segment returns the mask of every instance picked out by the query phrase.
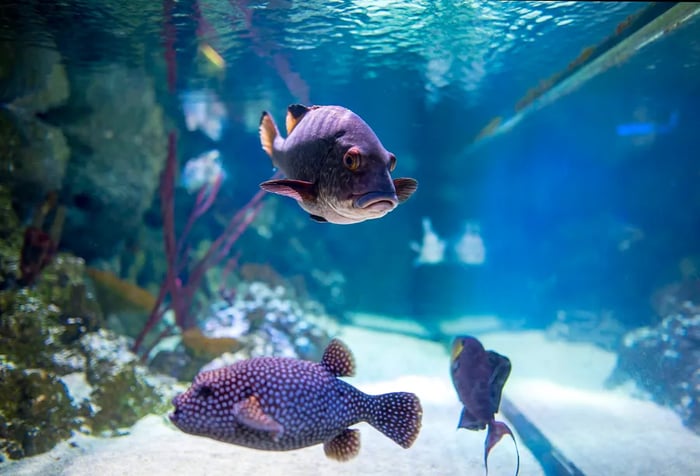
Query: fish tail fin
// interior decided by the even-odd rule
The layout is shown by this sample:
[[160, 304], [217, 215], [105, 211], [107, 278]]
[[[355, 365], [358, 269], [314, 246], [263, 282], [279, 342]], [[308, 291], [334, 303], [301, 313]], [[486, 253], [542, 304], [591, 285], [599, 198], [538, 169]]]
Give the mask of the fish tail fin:
[[371, 397], [372, 403], [367, 421], [374, 427], [382, 433], [404, 448], [409, 448], [418, 436], [421, 427], [422, 417], [422, 407], [419, 399], [415, 394], [406, 392], [396, 392]]
[[273, 157], [274, 145], [275, 141], [279, 138], [281, 139], [276, 124], [268, 112], [263, 112], [260, 120], [259, 131], [262, 148], [271, 158]]
[[516, 465], [515, 476], [517, 476], [519, 472], [519, 466], [520, 462], [519, 457], [519, 452], [515, 438], [511, 430], [508, 425], [500, 421], [492, 420], [488, 426], [487, 434], [485, 442], [484, 455], [484, 463], [486, 471], [486, 475], [488, 476], [488, 468], [487, 461], [488, 455], [493, 447], [500, 441], [503, 436], [508, 435], [512, 438], [515, 446], [516, 454]]

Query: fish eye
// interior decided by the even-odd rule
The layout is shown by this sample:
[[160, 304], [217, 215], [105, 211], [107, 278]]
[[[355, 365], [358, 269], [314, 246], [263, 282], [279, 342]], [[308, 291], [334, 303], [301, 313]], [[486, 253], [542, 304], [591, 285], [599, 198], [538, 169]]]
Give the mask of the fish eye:
[[204, 385], [203, 385], [196, 390], [196, 395], [197, 397], [206, 398], [211, 397], [214, 393], [210, 386]]
[[393, 154], [391, 156], [390, 154], [389, 171], [392, 172], [393, 172], [396, 166], [397, 159], [396, 158]]
[[361, 159], [361, 155], [359, 151], [356, 147], [351, 147], [345, 154], [343, 158], [343, 164], [348, 170], [352, 171], [356, 171], [360, 167]]

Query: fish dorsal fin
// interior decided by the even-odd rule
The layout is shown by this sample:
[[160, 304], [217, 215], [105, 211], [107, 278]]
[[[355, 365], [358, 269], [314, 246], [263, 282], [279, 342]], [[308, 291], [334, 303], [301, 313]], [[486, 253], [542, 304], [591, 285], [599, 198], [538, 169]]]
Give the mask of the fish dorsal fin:
[[315, 107], [309, 107], [299, 104], [289, 105], [286, 119], [286, 123], [287, 135], [289, 135], [306, 113]]
[[347, 346], [341, 341], [337, 339], [333, 339], [326, 348], [323, 355], [321, 363], [327, 369], [334, 375], [340, 377], [350, 377], [355, 375], [355, 363], [353, 355]]
[[265, 413], [257, 397], [252, 395], [247, 398], [238, 402], [233, 405], [233, 412], [237, 420], [255, 430], [268, 431], [273, 433], [276, 440], [282, 435], [284, 428], [281, 424]]
[[279, 134], [279, 133], [273, 119], [268, 112], [263, 112], [260, 120], [259, 129], [259, 134], [262, 147], [265, 152], [271, 157], [273, 156], [274, 144], [275, 139]]
[[361, 443], [360, 442], [360, 434], [359, 430], [353, 429], [345, 429], [344, 431], [334, 438], [332, 440], [324, 442], [324, 452], [328, 458], [342, 462], [347, 461], [355, 457], [359, 452]]

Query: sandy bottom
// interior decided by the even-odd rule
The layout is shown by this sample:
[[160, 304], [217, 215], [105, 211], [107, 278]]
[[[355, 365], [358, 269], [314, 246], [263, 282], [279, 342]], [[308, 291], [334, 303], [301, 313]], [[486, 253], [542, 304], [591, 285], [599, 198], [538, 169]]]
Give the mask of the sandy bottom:
[[[436, 343], [399, 335], [346, 327], [340, 336], [354, 352], [357, 362], [358, 376], [347, 380], [366, 392], [413, 391], [422, 399], [424, 411], [422, 432], [412, 448], [404, 450], [366, 424], [357, 425], [362, 435], [362, 448], [358, 457], [345, 464], [326, 459], [320, 446], [280, 453], [256, 451], [185, 434], [173, 427], [164, 416], [151, 415], [138, 422], [127, 436], [105, 439], [77, 435], [48, 453], [19, 461], [0, 464], [0, 473], [18, 475], [220, 475], [243, 474], [285, 475], [355, 475], [364, 474], [421, 475], [483, 475], [483, 432], [457, 431], [456, 427], [461, 408], [450, 380], [447, 343]], [[487, 348], [508, 355], [513, 363], [513, 370], [504, 393], [554, 444], [586, 474], [697, 474], [700, 458], [700, 438], [684, 428], [674, 413], [651, 403], [634, 399], [622, 392], [603, 391], [602, 383], [614, 366], [615, 356], [587, 345], [551, 342], [538, 332], [496, 332], [477, 335]], [[515, 468], [515, 454], [512, 442], [505, 439], [491, 452], [488, 471], [491, 476], [512, 475]], [[545, 473], [519, 438], [521, 476], [540, 475]]]

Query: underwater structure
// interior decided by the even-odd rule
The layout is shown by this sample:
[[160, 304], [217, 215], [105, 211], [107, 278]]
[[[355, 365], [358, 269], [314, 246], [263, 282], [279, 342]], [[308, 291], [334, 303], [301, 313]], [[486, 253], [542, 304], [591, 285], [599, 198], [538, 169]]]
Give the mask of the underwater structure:
[[[700, 6], [683, 2], [638, 2], [224, 1], [46, 2], [31, 0], [0, 5], [0, 474], [226, 474], [234, 464], [241, 473], [290, 474], [480, 474], [487, 459], [490, 474], [693, 474], [700, 456], [700, 169], [696, 160], [700, 74]], [[194, 428], [183, 419], [192, 401], [197, 415], [209, 412], [221, 427]], [[236, 375], [222, 391], [213, 375]], [[316, 369], [302, 378], [287, 378], [301, 368]], [[495, 443], [503, 434], [512, 436], [516, 446]], [[258, 373], [260, 362], [283, 362]]]

